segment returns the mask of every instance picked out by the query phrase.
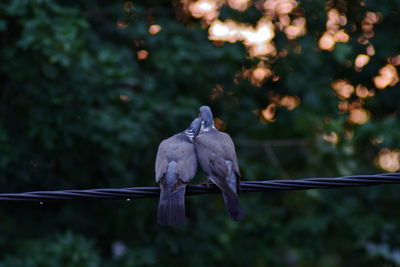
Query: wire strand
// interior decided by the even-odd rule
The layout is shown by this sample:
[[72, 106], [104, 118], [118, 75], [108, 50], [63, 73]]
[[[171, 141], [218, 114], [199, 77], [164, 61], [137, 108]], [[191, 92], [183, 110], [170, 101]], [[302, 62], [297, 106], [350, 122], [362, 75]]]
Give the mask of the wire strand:
[[[332, 178], [312, 178], [292, 180], [277, 180], [255, 181], [242, 181], [240, 184], [241, 192], [259, 192], [275, 190], [298, 190], [321, 189], [330, 189], [350, 187], [359, 187], [390, 184], [400, 184], [400, 173], [384, 173], [386, 174], [366, 175], [357, 175]], [[159, 197], [159, 187], [131, 187], [133, 188], [111, 189], [98, 189], [76, 190], [42, 191], [37, 191], [21, 193], [0, 193], [0, 201], [14, 201], [39, 202], [61, 200], [117, 199], [121, 199], [130, 200], [136, 198], [142, 198]], [[221, 192], [216, 185], [210, 183], [210, 186], [200, 185], [187, 185], [186, 195], [196, 195], [201, 194], [216, 193]]]

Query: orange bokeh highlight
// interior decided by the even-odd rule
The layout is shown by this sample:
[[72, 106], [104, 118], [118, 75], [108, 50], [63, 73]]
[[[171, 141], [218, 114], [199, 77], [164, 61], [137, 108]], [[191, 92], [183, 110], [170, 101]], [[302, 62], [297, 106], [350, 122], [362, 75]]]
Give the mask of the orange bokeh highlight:
[[201, 0], [194, 2], [189, 5], [189, 10], [192, 16], [196, 18], [202, 18], [209, 22], [210, 22], [216, 19], [219, 15], [219, 10], [218, 12], [219, 6], [220, 1], [206, 0]]
[[349, 111], [349, 115], [347, 119], [349, 123], [353, 124], [357, 124], [359, 125], [364, 124], [369, 120], [370, 116], [370, 115], [369, 111], [363, 108], [354, 108], [356, 109], [352, 109]]
[[355, 62], [355, 70], [357, 71], [361, 71], [364, 66], [368, 63], [370, 59], [369, 55], [364, 54], [360, 54], [356, 57]]
[[219, 20], [215, 20], [211, 25], [209, 29], [209, 39], [215, 41], [224, 41], [233, 43], [239, 41], [241, 41], [248, 47], [250, 55], [254, 56], [258, 56], [272, 54], [276, 54], [276, 50], [274, 45], [270, 43], [270, 42], [275, 35], [274, 30], [273, 24], [269, 21], [264, 19], [259, 21], [255, 27], [248, 24], [239, 23], [232, 20], [228, 20], [224, 22]]
[[340, 79], [333, 81], [331, 85], [332, 87], [340, 98], [345, 99], [350, 98], [354, 92], [355, 91], [354, 86], [350, 84], [347, 80], [341, 79]]
[[364, 86], [359, 84], [359, 85], [356, 86], [356, 95], [360, 98], [366, 98], [370, 96], [368, 88], [367, 88]]
[[367, 55], [371, 56], [375, 55], [375, 49], [373, 45], [368, 45], [366, 49], [366, 51]]
[[224, 131], [226, 128], [226, 123], [221, 119], [217, 117], [214, 118], [214, 123], [216, 128], [221, 131]]
[[228, 0], [228, 4], [231, 8], [242, 12], [246, 10], [249, 6], [250, 4], [250, 0]]
[[329, 50], [329, 51], [333, 50], [333, 49], [335, 45], [335, 41], [332, 35], [328, 33], [324, 33], [320, 39], [319, 40], [319, 47], [324, 50]]
[[284, 30], [284, 31], [286, 35], [289, 40], [292, 40], [304, 35], [306, 32], [306, 20], [304, 17], [300, 17], [298, 18], [293, 20], [292, 24], [286, 26]]
[[125, 28], [129, 26], [129, 23], [124, 21], [117, 21], [117, 23], [116, 24], [118, 28]]
[[222, 85], [218, 84], [212, 89], [212, 92], [209, 97], [210, 97], [211, 100], [214, 101], [223, 95], [224, 91], [224, 89]]
[[139, 50], [137, 53], [137, 59], [140, 60], [144, 60], [148, 58], [149, 52], [145, 50]]
[[[210, 0], [199, 0], [195, 1], [187, 0], [181, 0], [185, 10], [193, 17], [201, 19], [203, 26], [209, 26], [209, 40], [213, 41], [215, 45], [221, 46], [225, 42], [243, 42], [247, 49], [251, 57], [257, 57], [264, 60], [266, 55], [274, 57], [277, 55], [277, 49], [272, 41], [275, 36], [275, 30], [283, 31], [288, 39], [292, 40], [306, 34], [306, 21], [305, 17], [298, 16], [298, 14], [293, 14], [298, 6], [298, 1], [294, 0], [268, 0], [260, 2], [256, 2], [248, 0], [228, 0], [224, 1]], [[227, 5], [231, 8], [242, 12], [246, 10], [249, 6], [254, 5], [258, 9], [262, 10], [264, 14], [259, 20], [255, 26], [250, 24], [242, 23], [229, 19], [222, 21], [219, 19], [221, 7]], [[295, 51], [301, 52], [301, 48]], [[343, 39], [343, 37], [338, 36], [339, 39]], [[279, 18], [279, 21], [272, 21]]]
[[396, 149], [382, 148], [384, 149], [381, 149], [376, 159], [375, 160], [376, 164], [382, 169], [389, 172], [395, 172], [400, 170], [400, 150]]
[[375, 85], [378, 89], [383, 89], [387, 87], [388, 86], [394, 86], [399, 80], [399, 76], [395, 67], [391, 64], [387, 64], [386, 66], [382, 67], [379, 71], [379, 75], [374, 77], [373, 81]]
[[342, 29], [339, 29], [343, 26], [347, 24], [347, 19], [345, 15], [340, 13], [337, 9], [330, 9], [327, 14], [326, 31], [321, 37], [318, 44], [321, 49], [330, 51], [334, 49], [336, 43], [340, 42], [344, 43], [348, 42], [350, 38], [348, 34]]
[[153, 35], [154, 35], [160, 32], [162, 28], [160, 25], [154, 24], [149, 27], [149, 33]]
[[261, 114], [264, 120], [266, 120], [268, 122], [274, 122], [275, 120], [276, 104], [272, 103], [265, 108], [266, 109], [261, 110]]
[[257, 86], [261, 86], [266, 79], [272, 75], [272, 71], [266, 66], [262, 63], [259, 63], [257, 67], [252, 70], [250, 80], [253, 85]]
[[287, 95], [283, 97], [279, 100], [279, 105], [285, 107], [289, 110], [293, 110], [294, 109], [298, 106], [299, 106], [300, 102], [300, 98], [296, 96], [287, 96]]
[[269, 18], [273, 18], [277, 17], [281, 15], [285, 15], [290, 13], [296, 8], [298, 4], [297, 1], [293, 0], [266, 0], [264, 3], [263, 7], [266, 14]]

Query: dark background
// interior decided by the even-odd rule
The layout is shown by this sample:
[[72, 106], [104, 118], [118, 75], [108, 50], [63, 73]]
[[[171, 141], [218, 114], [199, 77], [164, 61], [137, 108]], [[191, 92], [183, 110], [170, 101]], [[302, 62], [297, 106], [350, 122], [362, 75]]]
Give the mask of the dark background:
[[[201, 105], [210, 105], [213, 109], [217, 126], [230, 134], [236, 143], [239, 162], [244, 180], [288, 179], [368, 174], [399, 170], [400, 96], [397, 70], [400, 63], [400, 2], [395, 0], [375, 1], [266, 1], [276, 5], [268, 9], [263, 1], [252, 1], [244, 11], [234, 9], [236, 0], [210, 10], [211, 0], [200, 6], [210, 11], [198, 15], [192, 1], [95, 1], [7, 0], [0, 2], [0, 192], [154, 186], [154, 163], [157, 147], [161, 140], [187, 127]], [[400, 264], [399, 207], [399, 186], [378, 186], [370, 188], [241, 194], [241, 200], [248, 218], [237, 224], [227, 218], [220, 194], [187, 197], [188, 224], [178, 229], [157, 226], [155, 217], [158, 198], [127, 201], [64, 201], [52, 203], [2, 203], [0, 210], [0, 266], [204, 266], [208, 265], [255, 266], [361, 266], [370, 265], [391, 266]], [[271, 43], [277, 51], [262, 55], [253, 55], [249, 43], [242, 38], [233, 43], [209, 39], [209, 28], [219, 21], [233, 20], [242, 27], [254, 27], [264, 16], [274, 33]], [[286, 35], [291, 30], [302, 29], [285, 22], [293, 23], [297, 17], [306, 19], [305, 31], [294, 37]], [[369, 54], [370, 61], [362, 68], [356, 60], [359, 54]], [[206, 176], [200, 171], [193, 183], [200, 183]], [[213, 10], [218, 10], [214, 17], [206, 17]]]

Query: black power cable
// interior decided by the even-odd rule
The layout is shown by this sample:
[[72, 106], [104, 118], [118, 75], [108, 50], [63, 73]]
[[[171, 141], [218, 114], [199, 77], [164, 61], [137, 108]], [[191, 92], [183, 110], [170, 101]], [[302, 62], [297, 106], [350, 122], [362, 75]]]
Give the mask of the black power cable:
[[[386, 173], [388, 174], [366, 175], [357, 175], [334, 178], [313, 178], [293, 180], [278, 180], [256, 181], [241, 181], [241, 192], [258, 192], [276, 190], [296, 190], [319, 189], [330, 189], [348, 187], [358, 187], [391, 184], [400, 184], [400, 173]], [[72, 200], [95, 199], [122, 199], [129, 200], [135, 198], [159, 197], [159, 187], [131, 187], [133, 188], [111, 189], [66, 190], [52, 191], [39, 191], [20, 193], [0, 193], [0, 201], [22, 201], [39, 202], [59, 200]], [[187, 185], [186, 195], [204, 194], [211, 193], [216, 193], [220, 190], [213, 183], [209, 187], [202, 185]]]

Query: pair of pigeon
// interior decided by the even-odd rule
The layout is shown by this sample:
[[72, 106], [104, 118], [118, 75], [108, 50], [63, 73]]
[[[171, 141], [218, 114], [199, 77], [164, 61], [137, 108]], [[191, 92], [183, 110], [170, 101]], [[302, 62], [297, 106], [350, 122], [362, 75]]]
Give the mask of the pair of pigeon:
[[194, 119], [187, 129], [161, 142], [158, 149], [155, 168], [156, 176], [156, 181], [160, 186], [160, 197], [158, 211], [158, 223], [162, 225], [178, 226], [184, 224], [186, 220], [185, 211], [185, 190], [188, 183], [194, 176], [197, 170], [197, 162], [199, 162], [202, 168], [207, 174], [209, 180], [218, 186], [221, 190], [225, 205], [230, 218], [235, 221], [243, 220], [244, 214], [240, 206], [238, 195], [240, 184], [240, 174], [234, 145], [229, 135], [217, 130], [214, 125], [213, 115], [209, 106], [202, 106], [200, 109], [200, 114], [199, 118]]

